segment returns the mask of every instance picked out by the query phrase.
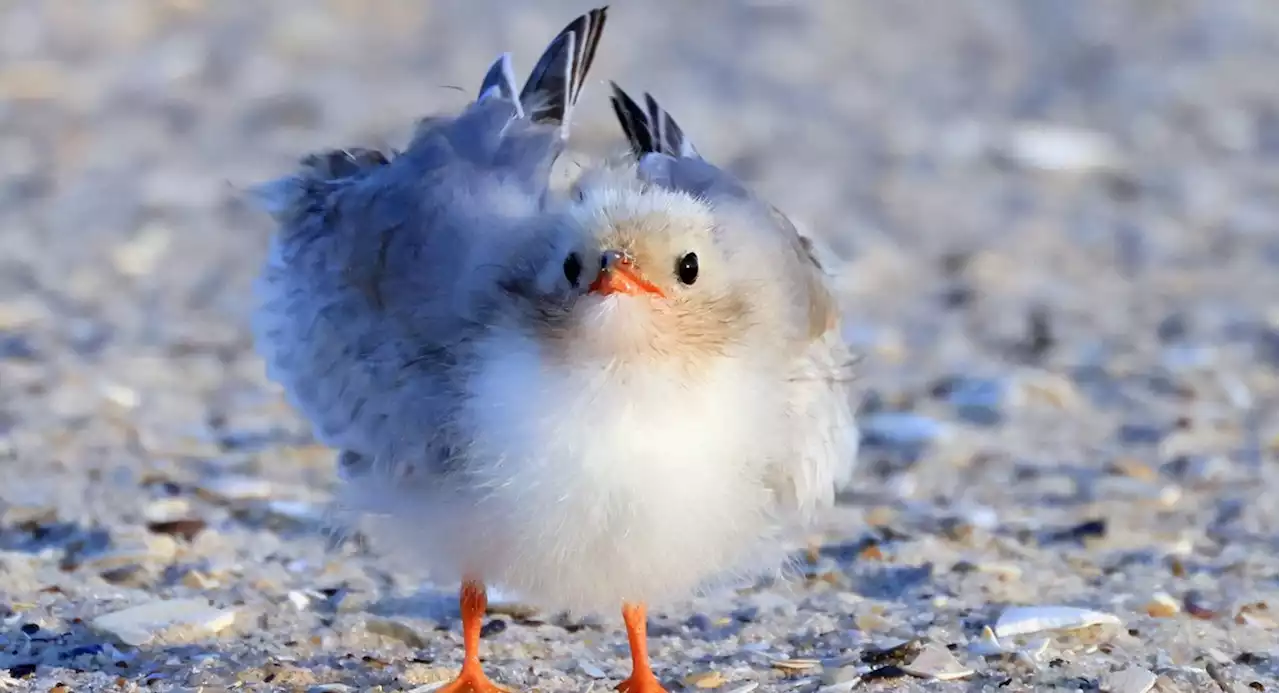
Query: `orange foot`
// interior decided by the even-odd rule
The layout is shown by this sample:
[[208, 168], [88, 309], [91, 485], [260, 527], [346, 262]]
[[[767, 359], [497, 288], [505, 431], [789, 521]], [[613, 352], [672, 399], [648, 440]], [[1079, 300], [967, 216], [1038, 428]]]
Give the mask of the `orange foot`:
[[488, 604], [484, 585], [477, 580], [466, 580], [460, 590], [460, 604], [462, 619], [464, 642], [464, 658], [460, 673], [455, 680], [437, 691], [441, 693], [510, 693], [508, 689], [499, 686], [491, 682], [483, 672], [478, 654], [481, 625]]
[[623, 693], [667, 693], [661, 686], [658, 680], [651, 671], [646, 670], [639, 673], [634, 673], [628, 678], [619, 684], [615, 689]]
[[622, 610], [632, 657], [633, 668], [631, 676], [618, 685], [615, 689], [623, 693], [666, 693], [653, 673], [649, 662], [646, 639], [647, 623], [644, 603], [624, 603]]
[[472, 668], [464, 665], [463, 669], [455, 680], [442, 688], [438, 689], [437, 693], [510, 693], [510, 689], [505, 688], [491, 682], [483, 672], [478, 667]]

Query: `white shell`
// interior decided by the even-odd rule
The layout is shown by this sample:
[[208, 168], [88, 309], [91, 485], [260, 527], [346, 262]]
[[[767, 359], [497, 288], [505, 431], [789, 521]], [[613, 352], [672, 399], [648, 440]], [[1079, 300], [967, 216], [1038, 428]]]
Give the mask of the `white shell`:
[[1157, 678], [1155, 674], [1141, 667], [1132, 666], [1123, 670], [1112, 673], [1104, 679], [1102, 689], [1110, 693], [1146, 693], [1154, 687]]
[[934, 644], [930, 644], [908, 665], [903, 666], [903, 670], [914, 676], [922, 678], [947, 681], [965, 678], [974, 674], [974, 670], [967, 667], [957, 660], [947, 648]]
[[1120, 619], [1112, 614], [1068, 606], [1032, 606], [1010, 608], [1001, 614], [994, 628], [995, 635], [1002, 638], [1054, 630], [1073, 630], [1098, 625], [1120, 625]]

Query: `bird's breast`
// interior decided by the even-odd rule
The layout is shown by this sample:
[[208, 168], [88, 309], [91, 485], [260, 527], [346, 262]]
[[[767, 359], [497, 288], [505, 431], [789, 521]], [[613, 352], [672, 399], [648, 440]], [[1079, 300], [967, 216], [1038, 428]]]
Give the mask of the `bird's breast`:
[[695, 374], [677, 365], [601, 359], [568, 364], [548, 358], [537, 341], [510, 333], [495, 336], [479, 347], [463, 416], [464, 430], [469, 431], [470, 469], [492, 485], [512, 485], [545, 490], [547, 496], [591, 498], [603, 503], [641, 504], [655, 495], [692, 496], [742, 484], [755, 484], [765, 464], [785, 452], [783, 380], [744, 359], [723, 357]]

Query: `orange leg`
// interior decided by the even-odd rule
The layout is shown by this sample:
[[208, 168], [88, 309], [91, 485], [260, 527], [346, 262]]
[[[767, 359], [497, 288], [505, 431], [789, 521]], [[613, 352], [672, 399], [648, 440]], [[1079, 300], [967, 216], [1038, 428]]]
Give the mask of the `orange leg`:
[[461, 585], [459, 597], [462, 619], [464, 642], [464, 658], [460, 674], [454, 681], [439, 690], [439, 693], [507, 693], [507, 690], [492, 683], [482, 671], [479, 656], [480, 631], [487, 606], [485, 586], [480, 581], [468, 580]]
[[646, 631], [647, 633], [646, 610], [644, 603], [624, 603], [622, 612], [627, 632], [632, 659], [633, 669], [631, 676], [618, 685], [616, 689], [624, 693], [666, 693], [653, 673], [650, 664], [647, 650]]

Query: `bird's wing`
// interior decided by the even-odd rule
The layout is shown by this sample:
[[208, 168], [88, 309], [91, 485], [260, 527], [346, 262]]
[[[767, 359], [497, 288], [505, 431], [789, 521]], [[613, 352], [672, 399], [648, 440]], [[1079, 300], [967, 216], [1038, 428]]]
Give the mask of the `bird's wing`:
[[848, 397], [848, 385], [853, 359], [839, 332], [839, 308], [832, 291], [830, 278], [815, 251], [813, 240], [803, 235], [786, 215], [752, 191], [734, 176], [704, 159], [672, 116], [649, 94], [644, 95], [644, 108], [613, 83], [612, 105], [638, 163], [639, 177], [652, 184], [684, 192], [739, 211], [745, 211], [754, 230], [771, 236], [778, 247], [789, 249], [779, 257], [780, 278], [790, 284], [796, 298], [791, 329], [786, 332], [793, 336], [794, 356], [788, 396], [795, 422], [796, 442], [791, 459], [780, 460], [771, 471], [771, 483], [783, 504], [808, 515], [832, 502], [835, 489], [847, 483], [855, 463], [858, 437]]
[[364, 455], [383, 456], [389, 446], [412, 451], [433, 444], [451, 403], [451, 367], [459, 344], [484, 321], [476, 300], [524, 255], [540, 247], [536, 235], [546, 199], [550, 169], [565, 146], [568, 120], [592, 60], [607, 14], [601, 7], [574, 20], [550, 43], [524, 87], [517, 91], [508, 54], [498, 57], [485, 75], [477, 99], [456, 115], [424, 118], [405, 151], [386, 155], [366, 150], [329, 151], [307, 157], [293, 174], [256, 188], [256, 197], [277, 222], [269, 260], [259, 283], [255, 332], [271, 378], [277, 381], [324, 442]]

